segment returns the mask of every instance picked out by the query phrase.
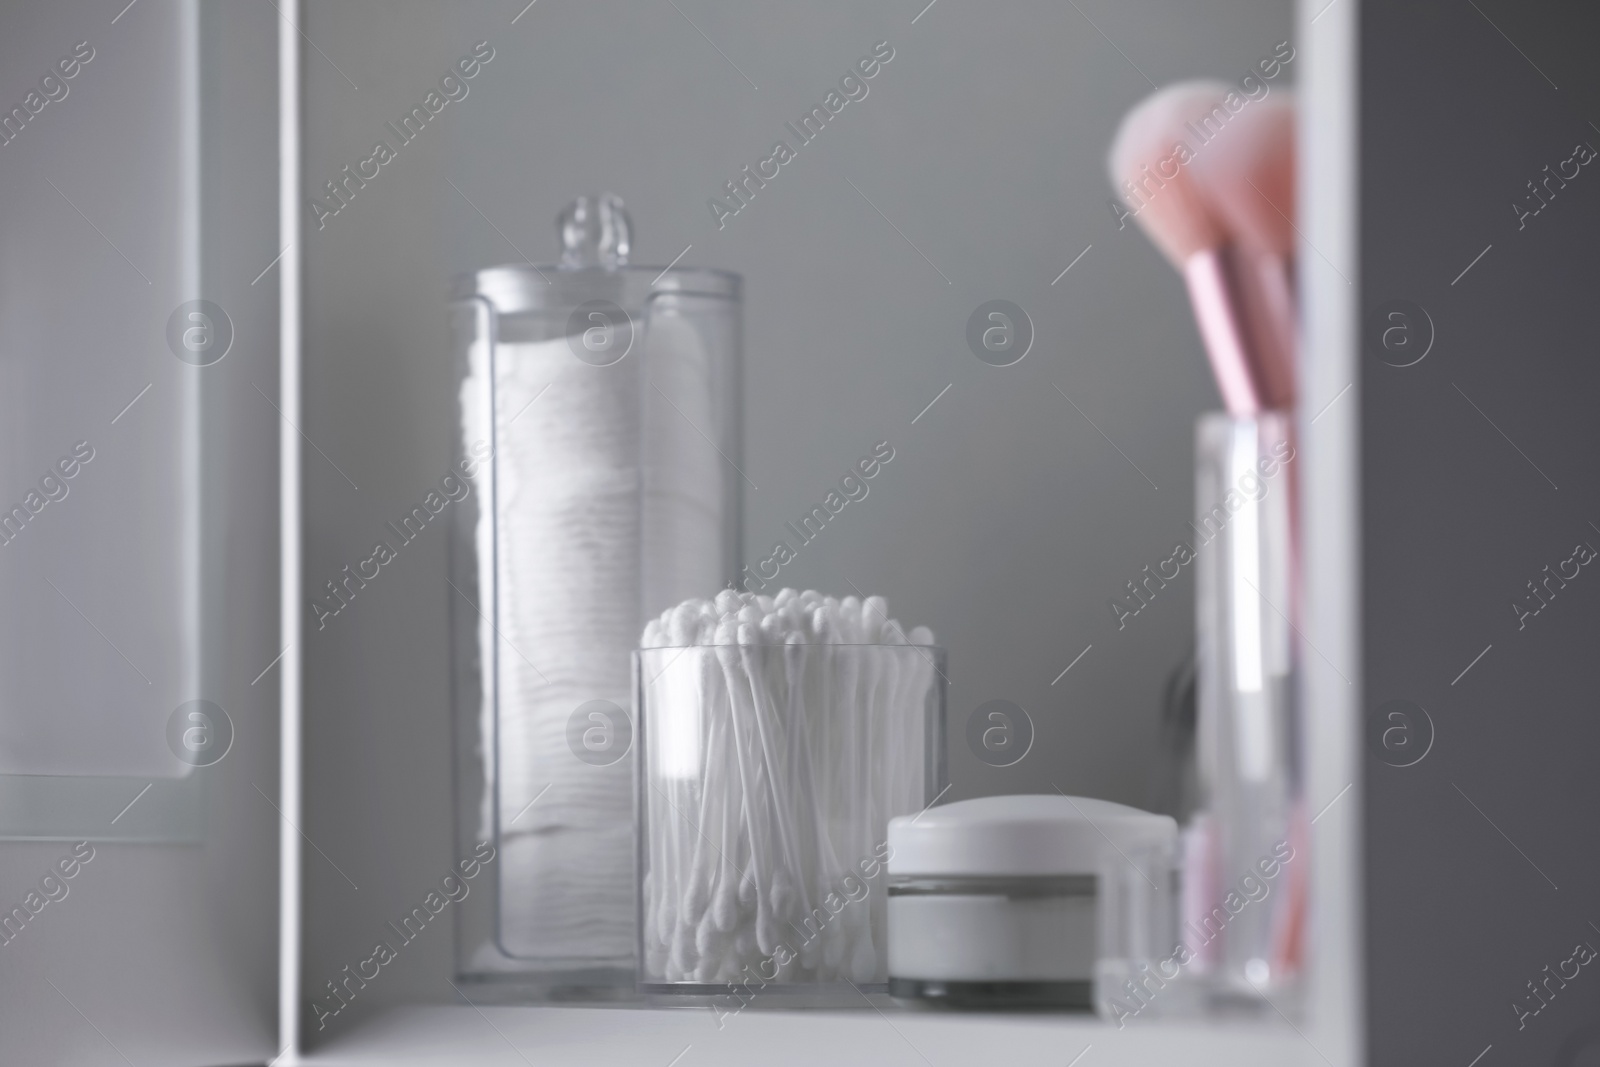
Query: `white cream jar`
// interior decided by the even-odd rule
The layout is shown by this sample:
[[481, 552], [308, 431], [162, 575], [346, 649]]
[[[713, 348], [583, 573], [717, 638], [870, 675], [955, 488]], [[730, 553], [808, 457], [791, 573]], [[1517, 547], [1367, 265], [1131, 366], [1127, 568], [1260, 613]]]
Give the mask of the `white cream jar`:
[[1126, 975], [1167, 947], [1173, 920], [1173, 854], [1177, 831], [1173, 819], [1102, 800], [1054, 795], [1018, 795], [961, 801], [889, 822], [887, 927], [889, 991], [894, 996], [937, 1000], [960, 1006], [1091, 1008], [1097, 974]]

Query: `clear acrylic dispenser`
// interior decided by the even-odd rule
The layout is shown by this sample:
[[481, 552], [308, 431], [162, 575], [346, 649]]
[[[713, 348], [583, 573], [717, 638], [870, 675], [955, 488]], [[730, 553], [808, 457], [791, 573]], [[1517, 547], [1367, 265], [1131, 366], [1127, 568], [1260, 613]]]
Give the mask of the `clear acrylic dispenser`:
[[505, 998], [624, 995], [633, 991], [636, 961], [631, 660], [646, 619], [687, 598], [712, 596], [739, 572], [741, 279], [733, 273], [692, 267], [644, 267], [629, 264], [630, 220], [618, 197], [580, 198], [559, 215], [560, 264], [497, 266], [458, 279], [451, 310], [459, 399], [458, 468], [468, 493], [455, 508], [451, 557], [458, 850], [465, 856], [485, 840], [495, 849], [479, 891], [460, 909], [456, 968], [464, 979], [503, 989]]
[[887, 827], [897, 815], [914, 819], [940, 797], [947, 785], [945, 740], [947, 665], [942, 647], [903, 643], [776, 643], [643, 648], [637, 654], [640, 959], [639, 987], [648, 993], [728, 996], [734, 986], [813, 995], [803, 1006], [858, 1002], [862, 992], [888, 988], [886, 863], [892, 856]]

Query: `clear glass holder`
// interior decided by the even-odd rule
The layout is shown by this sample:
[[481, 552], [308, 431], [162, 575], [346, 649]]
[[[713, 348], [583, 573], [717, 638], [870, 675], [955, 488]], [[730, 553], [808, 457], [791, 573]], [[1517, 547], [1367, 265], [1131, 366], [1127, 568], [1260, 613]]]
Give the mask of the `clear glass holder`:
[[1198, 420], [1196, 436], [1196, 519], [1192, 526], [1196, 564], [1198, 755], [1205, 815], [1192, 826], [1179, 936], [1193, 957], [1187, 968], [1204, 976], [1212, 1010], [1265, 1010], [1296, 982], [1304, 941], [1307, 858], [1297, 758], [1296, 626], [1299, 605], [1296, 447], [1291, 413], [1268, 412], [1244, 419], [1215, 412]]
[[887, 825], [890, 818], [926, 809], [945, 785], [945, 653], [933, 646], [791, 644], [654, 648], [635, 652], [636, 717], [639, 724], [637, 778], [640, 990], [705, 995], [769, 988], [808, 991], [851, 982], [866, 993], [887, 988]]

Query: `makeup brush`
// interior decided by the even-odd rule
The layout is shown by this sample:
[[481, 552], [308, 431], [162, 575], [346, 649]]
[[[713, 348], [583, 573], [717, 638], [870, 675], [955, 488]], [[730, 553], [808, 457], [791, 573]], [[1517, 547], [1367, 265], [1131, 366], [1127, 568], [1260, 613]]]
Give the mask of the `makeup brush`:
[[[1280, 369], [1284, 383], [1271, 389], [1287, 399], [1268, 406], [1288, 408], [1293, 399], [1293, 358], [1297, 317], [1293, 278], [1296, 157], [1294, 99], [1286, 89], [1248, 105], [1231, 120], [1223, 136], [1196, 155], [1191, 167], [1194, 184], [1233, 237], [1238, 252], [1243, 296], [1259, 350], [1268, 356], [1267, 367]], [[1290, 469], [1287, 488], [1290, 495], [1291, 552], [1290, 617], [1298, 620], [1300, 591], [1299, 484], [1297, 469]]]
[[1292, 406], [1294, 394], [1291, 354], [1259, 279], [1259, 256], [1272, 253], [1246, 243], [1244, 234], [1234, 232], [1208, 187], [1200, 183], [1194, 168], [1207, 156], [1227, 157], [1234, 147], [1236, 130], [1253, 108], [1262, 109], [1265, 101], [1246, 101], [1241, 110], [1230, 110], [1225, 102], [1233, 91], [1221, 82], [1183, 82], [1153, 94], [1125, 116], [1108, 158], [1111, 178], [1133, 218], [1184, 276], [1199, 329], [1226, 407], [1236, 416]]
[[1217, 152], [1206, 149], [1196, 153], [1191, 167], [1195, 182], [1219, 219], [1244, 243], [1288, 262], [1294, 254], [1295, 176], [1295, 103], [1288, 89], [1247, 106], [1229, 122], [1225, 135], [1216, 142]]
[[[1293, 287], [1295, 152], [1293, 100], [1284, 92], [1270, 99], [1246, 100], [1221, 83], [1190, 82], [1154, 94], [1126, 116], [1111, 153], [1112, 180], [1125, 182], [1120, 190], [1135, 218], [1183, 275], [1225, 405], [1233, 416], [1252, 416], [1266, 410], [1292, 408], [1295, 398], [1294, 350], [1296, 315]], [[1299, 969], [1304, 929], [1303, 896], [1291, 880], [1287, 906], [1275, 914], [1270, 939], [1273, 970], [1282, 976]], [[1202, 818], [1191, 826], [1185, 869], [1198, 895], [1215, 881], [1219, 827]], [[1293, 469], [1288, 473], [1290, 617], [1300, 616], [1298, 477]], [[1304, 816], [1303, 799], [1292, 799], [1291, 833]], [[1209, 903], [1196, 895], [1182, 903], [1185, 916]]]
[[1257, 341], [1270, 355], [1270, 362], [1288, 376], [1281, 387], [1291, 401], [1293, 392], [1292, 366], [1296, 320], [1293, 268], [1295, 245], [1295, 104], [1287, 89], [1247, 106], [1232, 121], [1213, 151], [1200, 151], [1192, 165], [1194, 180], [1245, 256], [1249, 272], [1246, 296], [1258, 334]]

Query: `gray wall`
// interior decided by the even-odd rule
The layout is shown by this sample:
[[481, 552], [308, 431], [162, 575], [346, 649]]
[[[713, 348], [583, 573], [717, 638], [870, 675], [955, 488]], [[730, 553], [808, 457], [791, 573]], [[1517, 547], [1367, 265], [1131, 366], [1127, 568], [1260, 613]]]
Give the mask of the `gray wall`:
[[[919, 0], [874, 4], [595, 3], [541, 0], [511, 25], [518, 3], [314, 5], [307, 19], [305, 184], [314, 189], [357, 160], [480, 39], [496, 50], [464, 100], [456, 101], [319, 232], [306, 215], [306, 408], [307, 458], [307, 595], [369, 550], [385, 522], [409, 508], [450, 466], [453, 393], [443, 301], [451, 274], [495, 263], [555, 257], [554, 215], [575, 194], [611, 190], [626, 198], [638, 233], [635, 261], [664, 264], [692, 243], [683, 263], [737, 269], [746, 279], [746, 473], [746, 553], [755, 559], [855, 460], [886, 438], [897, 451], [870, 491], [784, 570], [782, 582], [846, 594], [850, 583], [884, 595], [903, 622], [929, 624], [951, 651], [952, 797], [1052, 789], [1149, 804], [1161, 684], [1192, 644], [1192, 575], [1185, 574], [1120, 633], [1106, 601], [1181, 538], [1192, 509], [1191, 424], [1218, 403], [1177, 277], [1133, 226], [1117, 231], [1102, 160], [1120, 114], [1157, 84], [1201, 74], [1235, 79], [1292, 34], [1287, 2], [1212, 4], [937, 4], [918, 18]], [[307, 852], [307, 992], [371, 949], [382, 921], [410, 908], [453, 858], [444, 530], [429, 531], [321, 633], [307, 611], [307, 833], [362, 887], [357, 892], [313, 852]], [[720, 232], [704, 203], [882, 39], [896, 51], [869, 89]], [[1033, 751], [1007, 770], [982, 765], [960, 740], [969, 713], [993, 697], [1020, 703], [1037, 727]], [[1038, 332], [1031, 354], [1009, 369], [979, 363], [963, 340], [968, 314], [993, 297], [1021, 304]], [[448, 937], [421, 937], [356, 1004], [450, 998]]]
[[[1600, 550], [1600, 428], [1593, 411], [1600, 375], [1591, 356], [1600, 178], [1592, 161], [1563, 187], [1553, 179], [1542, 211], [1526, 183], [1556, 172], [1580, 141], [1599, 148], [1600, 80], [1586, 50], [1600, 26], [1592, 6], [1568, 3], [1460, 5], [1365, 5], [1362, 33], [1362, 404], [1365, 628], [1367, 1000], [1373, 1065], [1471, 1061], [1492, 1046], [1481, 1062], [1571, 1065], [1600, 1063], [1600, 975], [1569, 961], [1580, 942], [1600, 949], [1600, 862], [1592, 845], [1600, 798], [1593, 767], [1600, 731], [1595, 713], [1600, 594], [1593, 564], [1568, 563], [1580, 541]], [[1402, 299], [1426, 310], [1409, 324], [1420, 344], [1432, 322], [1433, 349], [1414, 366], [1382, 347], [1386, 311]], [[1528, 586], [1550, 575], [1543, 608]]]

